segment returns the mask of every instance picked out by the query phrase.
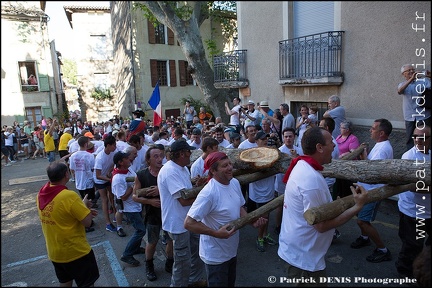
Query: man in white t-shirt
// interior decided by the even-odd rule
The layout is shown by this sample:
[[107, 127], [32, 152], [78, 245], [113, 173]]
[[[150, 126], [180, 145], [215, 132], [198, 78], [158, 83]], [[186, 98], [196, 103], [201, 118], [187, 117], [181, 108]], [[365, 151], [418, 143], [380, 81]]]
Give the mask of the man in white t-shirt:
[[[274, 189], [275, 175], [274, 175], [249, 183], [248, 191], [247, 212], [250, 213], [263, 206], [268, 203], [274, 199]], [[268, 222], [258, 228], [258, 236], [256, 242], [256, 247], [257, 251], [261, 252], [265, 252], [264, 244], [272, 245], [276, 245], [277, 243], [270, 235], [268, 232]], [[256, 144], [260, 147], [267, 147], [269, 135], [263, 131], [259, 131], [255, 136]], [[269, 213], [261, 215], [267, 220], [269, 216]]]
[[361, 186], [351, 187], [355, 203], [354, 205], [335, 218], [311, 225], [304, 219], [304, 214], [308, 209], [332, 202], [332, 198], [326, 182], [320, 171], [324, 169], [322, 165], [330, 163], [332, 158], [331, 154], [335, 145], [329, 132], [316, 126], [305, 131], [302, 141], [304, 156], [300, 156], [292, 160], [283, 180], [287, 184], [284, 196], [282, 222], [279, 243], [278, 255], [288, 264], [286, 277], [293, 279], [301, 279], [306, 274], [311, 281], [322, 284], [321, 277], [326, 277], [326, 270], [325, 256], [332, 241], [335, 227], [339, 226], [347, 222], [360, 211], [367, 199], [367, 191]]
[[[431, 203], [431, 197], [430, 193], [421, 193], [429, 190], [429, 186], [422, 187], [420, 182], [418, 182], [418, 188], [413, 191], [407, 191], [399, 194], [398, 207], [400, 212], [399, 229], [398, 234], [402, 242], [397, 261], [394, 263], [401, 278], [414, 278], [413, 271], [413, 262], [430, 240], [432, 232]], [[428, 125], [420, 128], [415, 128], [412, 135], [414, 142], [414, 146], [402, 155], [401, 159], [417, 160], [419, 172], [430, 165], [431, 157], [431, 129]], [[424, 232], [428, 233], [428, 237], [418, 237], [420, 233], [426, 236]]]
[[114, 206], [113, 196], [111, 190], [111, 173], [114, 167], [113, 158], [114, 155], [117, 151], [116, 144], [116, 140], [114, 136], [108, 135], [104, 140], [104, 149], [96, 156], [93, 177], [96, 189], [98, 190], [101, 199], [102, 205], [103, 214], [106, 224], [106, 230], [112, 232], [117, 232], [116, 227], [112, 223], [109, 217], [109, 205]]
[[[209, 181], [200, 192], [191, 207], [184, 222], [184, 227], [193, 233], [201, 234], [199, 254], [206, 266], [208, 287], [235, 287], [236, 275], [237, 253], [239, 242], [239, 232], [235, 229], [228, 229], [228, 223], [237, 219], [247, 214], [243, 206], [245, 202], [238, 180], [233, 177], [233, 167], [231, 162], [226, 154], [220, 151], [209, 154], [205, 161], [205, 169], [209, 171]], [[261, 217], [252, 224], [257, 227], [264, 224], [267, 220]]]
[[251, 100], [249, 100], [247, 104], [248, 109], [247, 111], [241, 110], [242, 116], [240, 117], [244, 118], [244, 128], [246, 128], [248, 126], [253, 125], [260, 124], [260, 114], [258, 110], [256, 109], [255, 108], [255, 102]]
[[240, 108], [241, 110], [240, 102], [241, 102], [240, 98], [236, 97], [233, 100], [234, 107], [231, 110], [229, 107], [227, 102], [225, 102], [225, 110], [226, 114], [230, 116], [230, 121], [229, 125], [236, 126], [238, 131], [236, 132], [240, 132], [239, 127], [240, 129]]
[[116, 203], [118, 206], [118, 210], [122, 210], [125, 215], [135, 229], [134, 233], [129, 240], [121, 257], [120, 260], [133, 266], [139, 266], [141, 263], [132, 256], [139, 253], [141, 249], [140, 247], [142, 240], [146, 232], [146, 228], [144, 224], [141, 211], [142, 211], [142, 207], [141, 203], [134, 201], [132, 196], [133, 194], [133, 186], [134, 182], [130, 182], [126, 181], [126, 178], [131, 177], [135, 178], [136, 173], [130, 169], [131, 163], [129, 154], [118, 150], [113, 157], [113, 162], [116, 166], [113, 170], [112, 183], [112, 191], [116, 198]]
[[238, 148], [239, 149], [245, 149], [258, 147], [258, 144], [256, 143], [255, 136], [257, 132], [255, 126], [249, 126], [247, 127], [246, 128], [245, 133], [247, 137], [243, 142], [241, 142]]
[[184, 199], [181, 196], [181, 191], [185, 189], [192, 189], [192, 184], [189, 170], [187, 166], [190, 164], [191, 151], [196, 149], [188, 144], [185, 139], [181, 138], [173, 143], [170, 148], [170, 160], [166, 162], [159, 172], [157, 179], [157, 184], [159, 191], [161, 203], [162, 217], [162, 229], [168, 232], [171, 239], [173, 239], [174, 255], [174, 262], [172, 271], [171, 282], [172, 287], [184, 287], [200, 282], [205, 276], [204, 265], [198, 254], [199, 244], [199, 235], [190, 232], [184, 228], [184, 221], [191, 205], [196, 198]]
[[[93, 176], [93, 172], [95, 160], [93, 154], [86, 151], [88, 148], [88, 143], [90, 143], [90, 139], [82, 135], [77, 141], [80, 147], [80, 150], [72, 154], [69, 159], [70, 170], [75, 180], [75, 184], [76, 188], [79, 192], [82, 199], [87, 195], [89, 200], [95, 200], [95, 190]], [[94, 231], [94, 227], [86, 227], [86, 232]], [[93, 208], [98, 208], [94, 205], [93, 203]]]
[[[376, 246], [372, 254], [365, 258], [368, 262], [378, 263], [384, 261], [390, 261], [392, 258], [390, 251], [384, 244], [376, 228], [370, 223], [375, 220], [375, 218], [381, 201], [377, 201], [366, 204], [362, 209], [357, 216], [357, 223], [361, 231], [361, 235], [353, 242], [351, 244], [351, 248], [358, 249], [372, 244], [371, 239]], [[376, 143], [368, 155], [365, 147], [365, 152], [361, 156], [362, 160], [374, 160], [393, 159], [393, 149], [388, 139], [392, 131], [392, 124], [386, 119], [377, 119], [374, 122], [370, 130], [372, 140], [376, 141]], [[361, 183], [367, 191], [384, 186], [384, 184], [373, 184]]]
[[[304, 155], [303, 154], [299, 147], [294, 145], [295, 139], [295, 128], [287, 127], [282, 131], [283, 145], [278, 148], [281, 152], [287, 154], [293, 158], [293, 159], [300, 155]], [[286, 186], [286, 184], [282, 182], [284, 175], [283, 173], [277, 173], [276, 176], [274, 185], [275, 189], [275, 193], [277, 197], [284, 194]], [[282, 220], [282, 207], [280, 206], [276, 208], [275, 233], [279, 235], [280, 231], [280, 228]]]
[[219, 144], [217, 140], [213, 138], [209, 137], [208, 137], [203, 140], [202, 144], [202, 148], [203, 154], [199, 157], [192, 163], [190, 173], [191, 171], [191, 178], [193, 179], [197, 177], [201, 177], [206, 176], [208, 175], [208, 171], [209, 170], [205, 171], [204, 166], [204, 162], [206, 158], [210, 153], [214, 152], [219, 151]]
[[333, 95], [328, 98], [328, 104], [329, 110], [326, 111], [323, 115], [323, 117], [330, 117], [334, 119], [335, 123], [335, 128], [333, 132], [332, 133], [333, 137], [335, 138], [341, 134], [340, 128], [340, 124], [344, 121], [346, 120], [345, 113], [345, 109], [344, 107], [340, 105], [340, 99], [337, 95]]

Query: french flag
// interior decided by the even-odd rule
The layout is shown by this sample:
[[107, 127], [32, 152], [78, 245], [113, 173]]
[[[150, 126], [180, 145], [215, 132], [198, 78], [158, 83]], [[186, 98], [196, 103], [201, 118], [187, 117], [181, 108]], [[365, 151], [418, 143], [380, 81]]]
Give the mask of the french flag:
[[162, 112], [160, 96], [159, 84], [159, 80], [156, 84], [156, 85], [148, 102], [150, 106], [154, 111], [153, 120], [153, 126], [160, 126], [160, 125], [162, 121]]

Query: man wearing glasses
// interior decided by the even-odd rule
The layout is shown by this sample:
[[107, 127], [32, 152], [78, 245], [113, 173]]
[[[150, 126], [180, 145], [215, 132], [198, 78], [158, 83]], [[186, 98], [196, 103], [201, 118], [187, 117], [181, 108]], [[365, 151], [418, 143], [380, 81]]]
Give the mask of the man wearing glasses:
[[422, 72], [416, 72], [413, 65], [409, 64], [406, 64], [401, 67], [401, 72], [405, 80], [398, 85], [398, 94], [403, 96], [403, 109], [406, 131], [406, 149], [409, 150], [414, 144], [413, 140], [411, 137], [416, 126], [416, 121], [421, 123], [417, 124], [417, 126], [422, 127], [425, 125], [431, 126], [431, 110], [425, 107], [425, 102], [422, 95], [426, 88], [431, 88], [430, 76], [431, 77], [430, 71], [426, 70]]
[[[402, 242], [402, 245], [395, 266], [400, 276], [413, 278], [413, 264], [414, 260], [422, 251], [425, 241], [426, 236], [424, 232], [428, 234], [426, 245], [430, 245], [430, 238], [432, 225], [431, 218], [431, 199], [430, 194], [420, 193], [415, 193], [422, 190], [408, 191], [399, 194], [398, 205], [400, 213], [399, 228], [398, 234]], [[416, 128], [412, 136], [414, 140], [415, 146], [402, 155], [402, 159], [415, 160], [419, 163], [425, 163], [419, 166], [419, 170], [424, 169], [420, 166], [430, 165], [431, 157], [430, 144], [431, 142], [430, 137], [431, 129], [427, 126]], [[422, 233], [424, 237], [418, 237]]]

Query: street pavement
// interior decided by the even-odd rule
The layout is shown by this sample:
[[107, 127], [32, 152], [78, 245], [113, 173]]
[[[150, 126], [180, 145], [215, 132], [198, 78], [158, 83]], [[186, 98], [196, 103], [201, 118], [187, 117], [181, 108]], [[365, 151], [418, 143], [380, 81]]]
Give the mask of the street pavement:
[[[15, 163], [11, 166], [5, 168], [2, 160], [1, 177], [1, 262], [2, 268], [1, 287], [55, 287], [59, 286], [53, 267], [46, 255], [45, 242], [38, 218], [35, 199], [38, 191], [46, 182], [47, 159], [40, 158]], [[386, 199], [382, 203], [374, 224], [393, 256], [391, 261], [379, 263], [368, 263], [365, 258], [374, 250], [372, 246], [356, 249], [350, 248], [350, 243], [358, 237], [360, 233], [354, 218], [339, 228], [342, 236], [333, 242], [326, 256], [328, 278], [322, 280], [322, 284], [326, 283], [330, 287], [374, 287], [378, 286], [397, 287], [407, 287], [412, 285], [400, 284], [401, 280], [413, 283], [412, 279], [399, 279], [394, 265], [401, 243], [398, 234], [398, 213], [397, 204], [394, 200]], [[127, 236], [122, 238], [115, 233], [106, 231], [100, 206], [99, 215], [95, 219], [95, 231], [87, 234], [88, 241], [92, 246], [96, 256], [101, 276], [94, 285], [101, 287], [152, 287], [167, 287], [170, 283], [170, 275], [164, 269], [165, 258], [164, 246], [159, 242], [155, 257], [155, 269], [158, 279], [152, 282], [148, 281], [145, 274], [145, 255], [134, 256], [142, 263], [137, 267], [133, 267], [119, 260], [129, 238], [135, 229], [130, 225], [123, 225]], [[247, 287], [279, 287], [288, 286], [285, 276], [285, 265], [277, 253], [278, 246], [266, 246], [266, 252], [256, 252], [255, 245], [258, 230], [248, 225], [240, 230], [240, 246], [238, 252], [237, 275], [236, 286]], [[270, 233], [274, 228], [274, 211], [270, 215]], [[76, 191], [74, 182], [69, 182], [66, 186]]]

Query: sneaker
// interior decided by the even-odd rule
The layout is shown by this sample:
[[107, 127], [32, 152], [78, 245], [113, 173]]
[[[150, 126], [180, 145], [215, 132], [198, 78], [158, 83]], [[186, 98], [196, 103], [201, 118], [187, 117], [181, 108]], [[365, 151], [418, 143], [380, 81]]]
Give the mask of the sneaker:
[[86, 227], [85, 229], [86, 233], [95, 231], [96, 230], [92, 227]]
[[[115, 216], [112, 221], [114, 222], [112, 223], [116, 223], [117, 222]], [[111, 213], [110, 212], [110, 214], [111, 214]]]
[[373, 263], [378, 263], [384, 261], [390, 261], [392, 258], [391, 254], [389, 249], [388, 248], [386, 253], [378, 249], [375, 249], [373, 253], [370, 256], [366, 257], [366, 260]]
[[16, 163], [18, 161], [15, 160], [13, 160], [9, 162], [13, 163]]
[[351, 248], [357, 249], [360, 248], [371, 245], [371, 242], [369, 238], [367, 239], [365, 239], [361, 236], [359, 236], [355, 241], [351, 243]]
[[117, 229], [117, 232], [118, 236], [123, 237], [127, 236], [126, 235], [126, 234], [123, 229], [124, 228], [121, 228]]
[[133, 266], [135, 266], [135, 267], [140, 265], [140, 262], [137, 260], [132, 256], [127, 256], [129, 257], [122, 256], [120, 259], [120, 260]]
[[341, 235], [341, 234], [336, 228], [333, 236], [333, 240], [334, 240], [338, 239]]
[[11, 166], [13, 164], [10, 163], [8, 163], [3, 166]]
[[115, 232], [117, 231], [116, 227], [112, 224], [111, 223], [106, 225], [106, 230], [111, 232]]
[[75, 179], [73, 178], [70, 179], [71, 182], [75, 182]]
[[264, 239], [262, 238], [258, 238], [256, 241], [256, 247], [257, 251], [261, 252], [265, 252], [264, 243]]
[[273, 245], [271, 246], [278, 244], [277, 240], [276, 242], [273, 238], [271, 238], [270, 234], [268, 234], [263, 238], [265, 243], [269, 245]]

